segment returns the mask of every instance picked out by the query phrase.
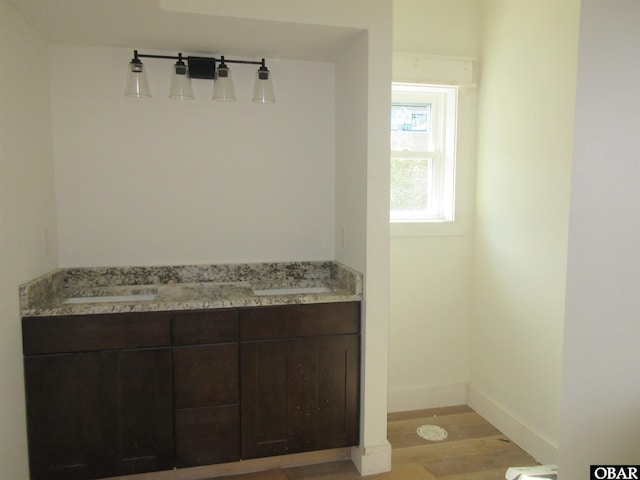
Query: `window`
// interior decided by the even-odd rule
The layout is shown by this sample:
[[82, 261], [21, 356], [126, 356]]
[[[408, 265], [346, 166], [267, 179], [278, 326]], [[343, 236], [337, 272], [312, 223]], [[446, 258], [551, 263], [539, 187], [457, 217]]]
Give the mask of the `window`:
[[394, 83], [392, 87], [391, 128], [391, 203], [390, 220], [394, 223], [454, 222], [456, 105], [457, 101], [457, 88], [425, 85]]

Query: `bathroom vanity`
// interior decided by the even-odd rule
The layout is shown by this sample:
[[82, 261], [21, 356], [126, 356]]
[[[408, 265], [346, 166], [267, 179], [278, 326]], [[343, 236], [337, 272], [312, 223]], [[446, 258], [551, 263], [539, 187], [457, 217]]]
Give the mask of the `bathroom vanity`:
[[359, 433], [360, 329], [361, 275], [333, 262], [275, 264], [59, 270], [21, 286], [21, 298], [30, 467], [32, 479], [88, 479], [206, 465], [276, 455], [357, 445]]

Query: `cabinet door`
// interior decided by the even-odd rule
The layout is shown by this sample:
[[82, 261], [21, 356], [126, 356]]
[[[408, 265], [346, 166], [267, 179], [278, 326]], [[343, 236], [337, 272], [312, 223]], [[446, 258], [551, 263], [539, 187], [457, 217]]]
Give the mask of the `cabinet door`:
[[327, 336], [305, 338], [303, 343], [304, 361], [304, 389], [305, 395], [302, 434], [304, 451], [325, 449], [356, 445], [359, 438], [359, 387], [360, 341], [359, 335], [333, 335]]
[[171, 469], [173, 465], [173, 418], [171, 372], [171, 357], [169, 348], [118, 350], [101, 352], [105, 458], [104, 476], [112, 476]]
[[31, 480], [77, 480], [101, 477], [102, 468], [102, 427], [99, 354], [94, 353], [43, 355], [24, 358], [25, 378], [30, 468]]
[[302, 340], [294, 340], [247, 342], [241, 344], [241, 397], [242, 436], [241, 457], [244, 459], [299, 452], [301, 448], [300, 432], [303, 396], [302, 369]]

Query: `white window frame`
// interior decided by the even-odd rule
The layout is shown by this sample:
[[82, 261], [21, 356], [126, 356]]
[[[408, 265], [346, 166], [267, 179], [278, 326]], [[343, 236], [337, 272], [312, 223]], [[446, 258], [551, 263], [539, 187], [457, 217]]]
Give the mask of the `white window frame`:
[[430, 190], [432, 209], [421, 211], [390, 211], [390, 218], [392, 233], [402, 235], [429, 234], [429, 224], [455, 223], [456, 139], [458, 88], [453, 86], [393, 82], [392, 87], [392, 105], [409, 105], [432, 104], [433, 149], [427, 152], [391, 151], [391, 158], [421, 158], [430, 159], [432, 166], [431, 185], [424, 186]]

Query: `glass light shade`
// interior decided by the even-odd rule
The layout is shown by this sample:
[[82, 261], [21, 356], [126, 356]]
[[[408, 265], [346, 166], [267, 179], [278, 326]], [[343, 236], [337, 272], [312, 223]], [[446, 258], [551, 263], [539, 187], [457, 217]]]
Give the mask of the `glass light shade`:
[[188, 68], [182, 61], [178, 61], [173, 67], [170, 85], [169, 98], [177, 100], [194, 100], [194, 95], [190, 77], [188, 72]]
[[225, 102], [230, 101], [236, 101], [236, 96], [230, 70], [223, 62], [218, 68], [215, 75], [212, 100]]
[[139, 60], [134, 59], [129, 63], [125, 91], [125, 95], [128, 96], [142, 98], [146, 98], [151, 97], [151, 94], [144, 66]]
[[257, 72], [254, 84], [252, 99], [253, 102], [258, 103], [275, 103], [275, 94], [270, 72], [265, 67], [261, 67]]

